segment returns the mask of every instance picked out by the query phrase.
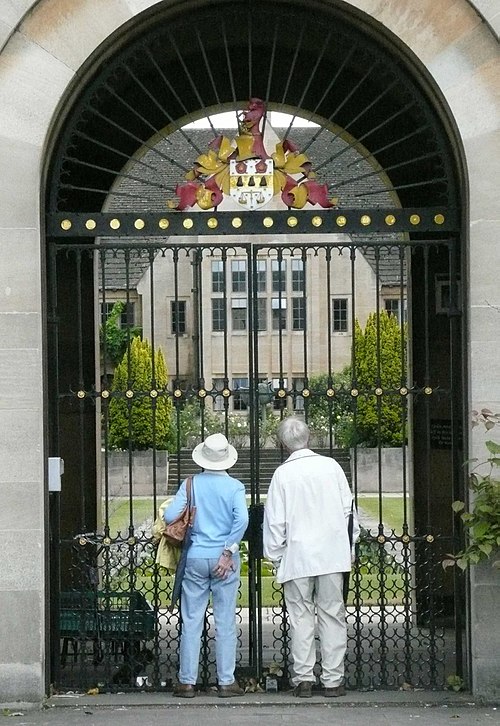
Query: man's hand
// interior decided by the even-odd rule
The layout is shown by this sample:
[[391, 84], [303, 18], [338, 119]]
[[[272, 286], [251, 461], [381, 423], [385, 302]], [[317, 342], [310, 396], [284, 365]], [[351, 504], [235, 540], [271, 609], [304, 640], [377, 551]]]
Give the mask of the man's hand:
[[232, 559], [232, 553], [228, 550], [224, 550], [219, 559], [217, 564], [213, 570], [215, 576], [221, 579], [226, 579], [230, 572], [235, 570], [235, 565]]

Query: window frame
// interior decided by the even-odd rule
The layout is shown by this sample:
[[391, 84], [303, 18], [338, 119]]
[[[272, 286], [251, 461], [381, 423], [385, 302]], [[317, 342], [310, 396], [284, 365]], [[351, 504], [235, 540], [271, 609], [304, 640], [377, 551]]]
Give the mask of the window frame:
[[[232, 332], [237, 333], [246, 332], [248, 329], [248, 307], [246, 298], [231, 298], [231, 326]], [[235, 311], [241, 311], [242, 309], [246, 313], [242, 317], [235, 315]], [[242, 322], [244, 326], [240, 326]]]
[[304, 260], [301, 258], [291, 258], [291, 284], [292, 292], [305, 292], [305, 269]]
[[292, 331], [304, 331], [306, 327], [306, 297], [292, 297], [291, 300], [292, 304], [291, 319], [291, 327]]
[[[287, 330], [287, 297], [271, 297], [271, 327], [272, 331], [277, 332]], [[281, 323], [276, 324], [276, 320], [281, 321]], [[275, 303], [279, 303], [276, 306]], [[277, 311], [279, 315], [276, 314]]]
[[[185, 335], [187, 332], [187, 302], [184, 300], [171, 300], [170, 303], [171, 331], [171, 335]], [[179, 322], [182, 323], [183, 329], [179, 331], [175, 329]], [[176, 316], [175, 310], [177, 306], [180, 306]], [[178, 315], [179, 320], [176, 319]]]
[[287, 268], [285, 259], [271, 259], [271, 274], [272, 280], [271, 289], [272, 293], [286, 293], [287, 282], [286, 278]]
[[212, 293], [223, 293], [225, 288], [224, 283], [225, 272], [224, 269], [224, 260], [212, 260], [211, 265], [211, 285]]
[[[349, 333], [349, 299], [345, 296], [337, 296], [331, 298], [332, 326], [332, 334], [345, 334]], [[339, 317], [335, 308], [337, 303], [345, 303], [345, 312]], [[339, 319], [343, 325], [340, 327], [336, 324]]]
[[[220, 333], [224, 333], [227, 329], [227, 319], [226, 300], [223, 298], [212, 298], [212, 308], [211, 312], [212, 324], [212, 332]], [[217, 315], [218, 325], [215, 325], [216, 319], [216, 311]]]
[[233, 293], [245, 293], [247, 290], [247, 264], [245, 259], [238, 259], [236, 260], [231, 260], [231, 288]]

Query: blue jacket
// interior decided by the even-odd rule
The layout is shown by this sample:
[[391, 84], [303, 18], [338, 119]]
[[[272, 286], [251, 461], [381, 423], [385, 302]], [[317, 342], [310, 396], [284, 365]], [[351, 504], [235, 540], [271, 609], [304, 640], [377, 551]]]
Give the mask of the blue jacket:
[[[248, 524], [248, 515], [244, 485], [238, 480], [229, 476], [226, 472], [205, 472], [193, 475], [192, 490], [193, 501], [196, 511], [192, 533], [192, 543], [189, 549], [188, 558], [219, 558], [224, 548], [239, 544]], [[168, 524], [177, 518], [186, 505], [186, 481], [184, 480], [171, 503], [164, 512], [164, 519]]]

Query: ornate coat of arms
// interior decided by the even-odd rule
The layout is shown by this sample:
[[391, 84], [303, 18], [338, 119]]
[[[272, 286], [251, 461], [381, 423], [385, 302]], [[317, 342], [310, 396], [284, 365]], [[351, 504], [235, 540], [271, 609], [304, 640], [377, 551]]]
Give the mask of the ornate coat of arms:
[[327, 185], [316, 183], [309, 159], [288, 139], [277, 144], [274, 152], [270, 156], [264, 147], [262, 123], [266, 108], [262, 99], [252, 98], [247, 108], [238, 115], [239, 133], [232, 142], [222, 134], [211, 142], [207, 153], [198, 157], [191, 171], [186, 174], [187, 181], [177, 186], [176, 193], [179, 199], [168, 203], [174, 209], [181, 210], [196, 206], [205, 210], [217, 207], [225, 195], [230, 195], [243, 209], [254, 210], [264, 206], [278, 193], [287, 208], [303, 208], [306, 203], [319, 205], [324, 208], [333, 207], [333, 201], [328, 199]]
[[240, 161], [231, 158], [230, 163], [230, 196], [241, 206], [246, 209], [251, 210], [261, 207], [271, 200], [274, 194], [273, 185], [274, 164], [272, 159], [251, 159]]

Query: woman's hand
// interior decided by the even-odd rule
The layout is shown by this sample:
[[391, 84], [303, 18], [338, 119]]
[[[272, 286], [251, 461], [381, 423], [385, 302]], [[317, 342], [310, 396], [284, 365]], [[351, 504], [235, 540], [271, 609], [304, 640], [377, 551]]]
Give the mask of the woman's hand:
[[217, 564], [213, 570], [215, 576], [221, 579], [226, 579], [230, 572], [235, 570], [235, 565], [232, 559], [232, 553], [228, 550], [224, 550], [219, 559]]

